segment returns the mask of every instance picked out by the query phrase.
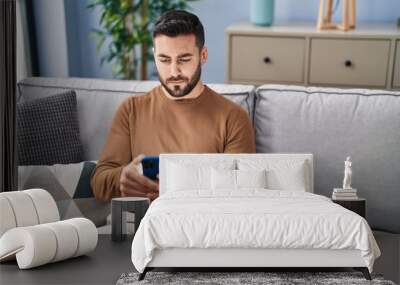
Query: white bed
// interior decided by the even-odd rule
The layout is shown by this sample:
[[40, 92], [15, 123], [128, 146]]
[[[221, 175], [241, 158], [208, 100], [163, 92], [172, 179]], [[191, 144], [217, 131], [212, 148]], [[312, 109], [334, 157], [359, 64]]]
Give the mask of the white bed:
[[[311, 154], [161, 154], [160, 159], [160, 197], [152, 203], [137, 231], [132, 244], [132, 261], [137, 270], [142, 273], [139, 279], [143, 279], [147, 270], [157, 267], [295, 267], [353, 267], [361, 270], [368, 280], [372, 271], [374, 260], [381, 254], [366, 220], [320, 195], [313, 194], [313, 160]], [[213, 166], [212, 174], [208, 167]]]

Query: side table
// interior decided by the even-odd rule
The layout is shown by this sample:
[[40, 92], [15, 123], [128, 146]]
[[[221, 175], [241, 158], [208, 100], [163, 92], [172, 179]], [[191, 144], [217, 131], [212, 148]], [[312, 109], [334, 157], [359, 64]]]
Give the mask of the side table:
[[126, 211], [133, 211], [135, 214], [135, 231], [136, 231], [149, 206], [150, 202], [149, 198], [137, 197], [120, 197], [118, 198], [113, 198], [111, 202], [111, 221], [112, 219], [111, 228], [111, 233], [112, 241], [122, 241], [126, 239]]
[[338, 204], [347, 209], [352, 211], [356, 213], [364, 218], [366, 218], [366, 199], [364, 198], [357, 198], [359, 199], [349, 200], [342, 200], [332, 199], [333, 202]]

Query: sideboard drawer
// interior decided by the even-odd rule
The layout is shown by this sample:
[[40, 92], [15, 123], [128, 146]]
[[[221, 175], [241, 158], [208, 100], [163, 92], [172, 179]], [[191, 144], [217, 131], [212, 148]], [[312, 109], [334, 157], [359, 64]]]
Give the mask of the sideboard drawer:
[[396, 46], [396, 56], [394, 64], [395, 64], [394, 70], [393, 87], [398, 88], [400, 88], [400, 40], [398, 40]]
[[231, 55], [231, 79], [233, 80], [268, 82], [286, 82], [301, 83], [303, 82], [305, 47], [305, 39], [300, 38], [265, 37], [253, 36], [231, 36], [231, 43], [232, 50]]
[[370, 40], [322, 39], [317, 39], [312, 39], [311, 44], [310, 83], [315, 84], [353, 85], [366, 86], [385, 87], [389, 60], [390, 40]]

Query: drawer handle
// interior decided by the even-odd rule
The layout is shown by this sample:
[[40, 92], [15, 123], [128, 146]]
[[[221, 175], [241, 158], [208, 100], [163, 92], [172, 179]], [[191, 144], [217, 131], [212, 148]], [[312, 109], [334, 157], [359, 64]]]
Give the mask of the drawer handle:
[[346, 60], [345, 63], [346, 68], [347, 67], [351, 67], [353, 64], [351, 60]]
[[266, 56], [268, 57], [266, 57], [263, 59], [264, 63], [268, 64], [272, 62], [271, 61], [270, 57]]

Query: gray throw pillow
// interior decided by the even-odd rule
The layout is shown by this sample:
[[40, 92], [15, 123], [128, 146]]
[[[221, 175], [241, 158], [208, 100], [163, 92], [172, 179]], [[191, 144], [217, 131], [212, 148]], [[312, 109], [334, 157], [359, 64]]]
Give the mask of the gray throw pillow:
[[83, 148], [80, 140], [79, 127], [77, 115], [77, 101], [75, 92], [71, 90], [63, 93], [18, 104], [17, 105], [17, 133], [18, 155], [19, 165], [50, 165], [58, 163], [65, 164], [83, 161]]

